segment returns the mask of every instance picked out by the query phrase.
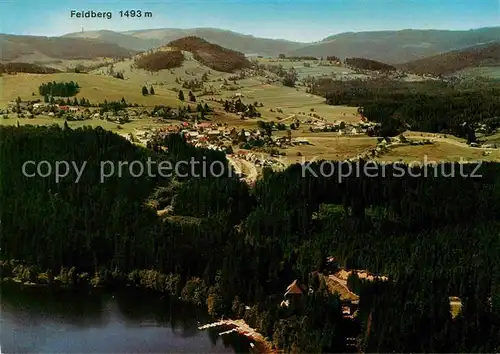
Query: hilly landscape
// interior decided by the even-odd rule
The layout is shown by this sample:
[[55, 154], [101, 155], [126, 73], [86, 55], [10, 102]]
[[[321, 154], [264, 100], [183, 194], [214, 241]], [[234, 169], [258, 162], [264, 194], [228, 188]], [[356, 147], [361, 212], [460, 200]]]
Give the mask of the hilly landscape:
[[379, 61], [391, 64], [402, 63], [425, 57], [496, 41], [500, 38], [500, 27], [494, 27], [463, 31], [429, 30], [415, 30], [411, 29], [398, 31], [383, 31], [343, 33], [328, 37], [319, 42], [291, 51], [289, 55], [302, 56], [306, 55], [318, 57], [322, 56], [335, 55], [342, 58], [349, 57], [360, 57]]
[[78, 38], [92, 38], [111, 43], [117, 44], [125, 48], [142, 51], [165, 45], [170, 42], [181, 38], [193, 36], [199, 37], [211, 43], [241, 52], [247, 54], [257, 54], [267, 56], [275, 56], [281, 53], [286, 53], [299, 48], [307, 44], [283, 40], [260, 38], [227, 30], [212, 28], [177, 29], [173, 28], [164, 28], [162, 29], [157, 29], [130, 31], [119, 33], [111, 31], [94, 31], [81, 33], [81, 32], [67, 34], [63, 37]]
[[237, 69], [241, 69], [251, 66], [250, 62], [243, 53], [228, 49], [215, 44], [210, 43], [198, 37], [192, 36], [172, 41], [165, 46], [157, 49], [137, 56], [135, 60], [135, 64], [137, 68], [152, 71], [158, 71], [164, 69], [170, 69], [182, 66], [184, 59], [183, 51], [191, 53], [194, 59], [208, 68], [222, 72], [232, 72]]
[[[55, 37], [1, 35], [2, 59], [0, 66], [0, 193], [0, 235], [0, 282], [10, 285], [18, 306], [1, 306], [14, 321], [32, 310], [42, 316], [2, 328], [0, 340], [12, 338], [7, 352], [60, 352], [77, 343], [92, 343], [79, 352], [189, 352], [214, 352], [222, 334], [225, 346], [236, 337], [246, 341], [236, 352], [275, 353], [396, 353], [500, 352], [500, 79], [446, 77], [464, 70], [499, 67], [498, 27], [467, 31], [386, 31], [338, 34], [310, 44], [258, 38], [216, 29], [164, 29], [120, 32], [98, 31]], [[76, 325], [38, 300], [45, 287], [55, 303], [66, 297]], [[35, 308], [23, 304], [25, 289], [36, 290]], [[193, 328], [169, 315], [175, 309], [193, 320]], [[133, 294], [145, 292], [163, 303], [158, 306]], [[102, 307], [81, 306], [80, 296]], [[62, 340], [48, 347], [47, 333]], [[129, 328], [132, 334], [117, 335], [117, 328]], [[15, 350], [31, 340], [32, 347]], [[90, 298], [98, 292], [106, 301]], [[163, 339], [150, 347], [152, 337]], [[38, 338], [30, 333], [40, 327]], [[196, 343], [202, 337], [211, 343]], [[209, 336], [198, 334], [208, 328]]]
[[37, 36], [25, 36], [0, 34], [0, 39], [1, 57], [2, 61], [17, 61], [22, 62], [51, 60], [55, 58], [60, 59], [91, 59], [99, 57], [127, 57], [136, 53], [136, 51], [121, 47], [117, 44], [98, 40], [94, 40], [83, 38], [49, 37]]
[[442, 54], [413, 61], [400, 65], [399, 68], [408, 71], [420, 74], [443, 75], [452, 74], [464, 69], [470, 68], [500, 66], [500, 42], [488, 44]]
[[354, 57], [360, 57], [392, 64], [399, 64], [422, 58], [493, 42], [500, 38], [500, 27], [490, 27], [464, 31], [438, 30], [424, 30], [412, 29], [396, 31], [377, 31], [342, 33], [333, 35], [313, 43], [303, 43], [274, 39], [260, 38], [231, 31], [211, 28], [176, 29], [168, 28], [120, 32], [106, 31], [95, 31], [66, 34], [63, 38], [87, 38], [114, 44], [130, 50], [142, 51], [165, 45], [170, 42], [177, 39], [190, 36], [197, 36], [211, 43], [247, 54], [267, 56], [276, 56], [281, 53], [290, 56], [307, 56], [324, 57], [334, 55], [341, 58]]

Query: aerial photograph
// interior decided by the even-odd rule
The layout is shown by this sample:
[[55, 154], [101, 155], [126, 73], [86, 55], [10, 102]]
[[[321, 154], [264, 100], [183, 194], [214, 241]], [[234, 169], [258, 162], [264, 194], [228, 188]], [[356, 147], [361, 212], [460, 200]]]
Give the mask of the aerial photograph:
[[80, 354], [159, 353], [500, 353], [500, 2], [496, 0], [75, 0], [0, 0], [0, 353]]

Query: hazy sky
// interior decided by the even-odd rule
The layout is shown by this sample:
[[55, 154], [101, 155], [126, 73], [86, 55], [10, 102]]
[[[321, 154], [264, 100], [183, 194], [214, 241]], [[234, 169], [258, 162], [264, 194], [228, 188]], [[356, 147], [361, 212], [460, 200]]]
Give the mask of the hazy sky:
[[[169, 28], [213, 27], [231, 30], [260, 37], [277, 38], [300, 41], [314, 41], [339, 32], [401, 29], [467, 29], [500, 25], [500, 0], [241, 0], [184, 0], [178, 1], [94, 0], [0, 0], [0, 33], [42, 35], [54, 36], [81, 30], [82, 24], [86, 30], [105, 29], [119, 31], [138, 29]], [[70, 10], [83, 11], [112, 11], [112, 19], [92, 19], [70, 18]], [[133, 9], [153, 12], [153, 17], [140, 19], [120, 18], [119, 11]]]

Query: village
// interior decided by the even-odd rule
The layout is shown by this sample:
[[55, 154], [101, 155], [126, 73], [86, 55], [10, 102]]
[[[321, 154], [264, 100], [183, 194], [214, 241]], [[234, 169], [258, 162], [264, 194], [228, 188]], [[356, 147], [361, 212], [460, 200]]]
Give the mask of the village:
[[[162, 139], [169, 134], [182, 134], [187, 142], [195, 147], [216, 150], [224, 152], [237, 174], [250, 184], [254, 183], [265, 167], [277, 172], [298, 161], [297, 157], [319, 148], [314, 136], [323, 136], [333, 138], [367, 137], [376, 135], [377, 123], [370, 122], [360, 113], [351, 113], [354, 117], [328, 119], [320, 115], [312, 107], [309, 112], [301, 111], [291, 112], [285, 117], [263, 118], [257, 108], [262, 107], [261, 103], [246, 104], [241, 101], [246, 95], [238, 92], [231, 95], [230, 100], [224, 100], [208, 97], [207, 101], [214, 105], [221, 104], [226, 112], [217, 111], [206, 103], [204, 99], [174, 108], [166, 106], [147, 107], [121, 101], [92, 104], [84, 98], [77, 99], [51, 98], [49, 102], [39, 100], [18, 100], [9, 102], [7, 107], [0, 112], [3, 117], [13, 116], [25, 120], [30, 120], [39, 116], [51, 117], [55, 120], [68, 121], [88, 121], [90, 125], [105, 121], [114, 124], [120, 135], [134, 143], [146, 146], [154, 140]], [[395, 147], [409, 145], [426, 145], [447, 138], [442, 136], [423, 139], [412, 135], [411, 139], [401, 136], [381, 138], [370, 147], [351, 156], [350, 160], [369, 160], [382, 157]], [[496, 146], [488, 145], [481, 146], [475, 143], [470, 147], [481, 148], [484, 156], [488, 156]], [[267, 110], [272, 113], [284, 114], [283, 108], [274, 107]], [[231, 121], [225, 116], [234, 116]], [[129, 123], [133, 128], [127, 128]]]
[[[118, 129], [123, 129], [126, 123], [148, 118], [155, 124], [138, 128], [136, 126], [131, 132], [118, 133], [132, 142], [146, 146], [153, 140], [161, 140], [168, 134], [182, 134], [188, 143], [196, 147], [221, 151], [227, 153], [229, 162], [236, 168], [237, 173], [247, 176], [251, 174], [250, 182], [254, 182], [263, 167], [269, 167], [274, 170], [282, 170], [291, 163], [286, 159], [286, 149], [290, 147], [312, 145], [307, 138], [301, 137], [301, 133], [313, 134], [317, 133], [332, 132], [339, 136], [350, 136], [365, 135], [377, 125], [361, 117], [358, 123], [339, 121], [329, 122], [314, 112], [296, 114], [274, 121], [262, 121], [254, 108], [259, 106], [246, 105], [241, 102], [243, 95], [237, 94], [233, 97], [236, 101], [220, 101], [227, 106], [246, 108], [241, 112], [228, 112], [228, 114], [235, 113], [242, 120], [254, 119], [257, 123], [255, 128], [237, 128], [219, 120], [215, 122], [209, 119], [218, 116], [202, 99], [195, 112], [191, 111], [190, 106], [175, 108], [164, 106], [155, 106], [152, 110], [122, 101], [93, 105], [84, 99], [71, 101], [60, 98], [49, 102], [15, 100], [9, 103], [8, 108], [0, 113], [5, 115], [11, 113], [17, 114], [18, 118], [30, 119], [40, 115], [71, 121], [102, 120], [118, 123]], [[248, 111], [253, 112], [251, 117], [247, 117]], [[274, 108], [278, 112], [284, 112], [279, 108]]]

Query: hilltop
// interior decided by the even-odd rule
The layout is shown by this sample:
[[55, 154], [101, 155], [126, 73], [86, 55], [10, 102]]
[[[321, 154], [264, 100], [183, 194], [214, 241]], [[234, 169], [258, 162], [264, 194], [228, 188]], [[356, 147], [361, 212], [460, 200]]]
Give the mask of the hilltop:
[[404, 70], [420, 74], [445, 75], [452, 74], [464, 69], [469, 68], [487, 66], [496, 66], [500, 65], [500, 42], [492, 44], [477, 46], [463, 50], [455, 51], [413, 61], [398, 66]]
[[230, 49], [225, 48], [215, 44], [210, 43], [203, 39], [195, 36], [189, 36], [173, 41], [168, 44], [169, 47], [176, 48], [182, 51], [192, 52], [193, 58], [209, 68], [222, 72], [230, 72], [250, 66], [250, 62], [246, 58], [244, 54]]
[[0, 34], [0, 46], [2, 49], [2, 61], [27, 61], [23, 57], [29, 57], [31, 61], [46, 61], [50, 59], [91, 59], [101, 57], [128, 57], [136, 53], [135, 51], [121, 47], [118, 45], [93, 39], [77, 38], [54, 37], [32, 36], [24, 36]]
[[46, 74], [57, 73], [61, 71], [54, 68], [45, 67], [38, 65], [29, 63], [17, 62], [12, 63], [6, 63], [4, 64], [0, 63], [0, 73], [23, 73]]

